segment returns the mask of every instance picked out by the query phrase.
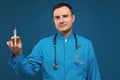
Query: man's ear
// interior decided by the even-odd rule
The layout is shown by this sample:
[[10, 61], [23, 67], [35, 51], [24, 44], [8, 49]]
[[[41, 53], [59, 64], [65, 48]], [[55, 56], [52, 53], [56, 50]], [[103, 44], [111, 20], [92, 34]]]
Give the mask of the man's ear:
[[73, 19], [73, 24], [75, 20], [75, 15], [73, 13], [72, 17]]

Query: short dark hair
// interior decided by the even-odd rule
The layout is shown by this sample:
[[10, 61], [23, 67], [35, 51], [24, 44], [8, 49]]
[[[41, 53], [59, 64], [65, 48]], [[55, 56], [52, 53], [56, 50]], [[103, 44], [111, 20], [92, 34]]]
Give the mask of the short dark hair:
[[73, 13], [72, 7], [68, 4], [63, 2], [61, 3], [59, 3], [53, 7], [52, 13], [53, 13], [55, 9], [65, 6], [69, 8], [71, 12], [72, 15]]

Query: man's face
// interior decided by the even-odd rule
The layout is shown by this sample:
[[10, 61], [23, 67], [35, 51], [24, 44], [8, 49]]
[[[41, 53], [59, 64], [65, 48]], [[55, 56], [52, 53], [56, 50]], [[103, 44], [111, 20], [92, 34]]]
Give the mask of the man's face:
[[65, 34], [66, 33], [70, 33], [72, 30], [72, 25], [74, 21], [75, 17], [74, 14], [73, 16], [69, 8], [65, 6], [62, 7], [58, 8], [57, 8], [54, 10], [53, 15], [55, 25], [58, 31], [60, 31], [60, 32]]

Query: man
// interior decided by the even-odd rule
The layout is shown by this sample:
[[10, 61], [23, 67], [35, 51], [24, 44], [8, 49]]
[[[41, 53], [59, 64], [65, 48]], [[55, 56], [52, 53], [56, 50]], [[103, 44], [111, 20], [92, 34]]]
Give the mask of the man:
[[[26, 58], [24, 58], [22, 50], [22, 45], [20, 37], [12, 37], [10, 41], [7, 42], [7, 44], [11, 49], [14, 53], [13, 58], [12, 56], [11, 64], [18, 75], [26, 75], [33, 76], [41, 69], [43, 76], [43, 80], [101, 80], [99, 71], [93, 48], [92, 44], [89, 40], [78, 35], [72, 32], [72, 24], [73, 24], [75, 19], [75, 15], [73, 13], [71, 6], [65, 3], [58, 3], [53, 9], [53, 20], [58, 31], [56, 34], [49, 37], [43, 39], [39, 41], [37, 45], [33, 48], [32, 53]], [[16, 38], [17, 44], [16, 42], [16, 46], [14, 39]]]

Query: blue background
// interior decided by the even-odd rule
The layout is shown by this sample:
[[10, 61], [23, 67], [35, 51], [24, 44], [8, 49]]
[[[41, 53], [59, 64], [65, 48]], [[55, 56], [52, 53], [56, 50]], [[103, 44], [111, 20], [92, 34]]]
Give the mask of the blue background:
[[[91, 40], [93, 43], [101, 74], [103, 80], [120, 80], [120, 1], [118, 0], [0, 0], [0, 80], [20, 80], [20, 79], [16, 74], [13, 69], [9, 64], [9, 61], [11, 57], [12, 53], [11, 51], [6, 44], [6, 43], [10, 38], [13, 34], [13, 30], [15, 25], [17, 26], [18, 35], [21, 36], [22, 41], [23, 45], [23, 50], [25, 54], [24, 53], [25, 56], [29, 55], [32, 50], [32, 49], [39, 40], [40, 39], [48, 36], [56, 32], [56, 30], [54, 24], [52, 20], [52, 9], [54, 5], [60, 2], [66, 2], [70, 4], [73, 8], [73, 10], [76, 16], [76, 18], [75, 22], [73, 26], [74, 32], [75, 32]], [[41, 75], [39, 71], [38, 73], [35, 77], [34, 80], [39, 80], [39, 79]]]

